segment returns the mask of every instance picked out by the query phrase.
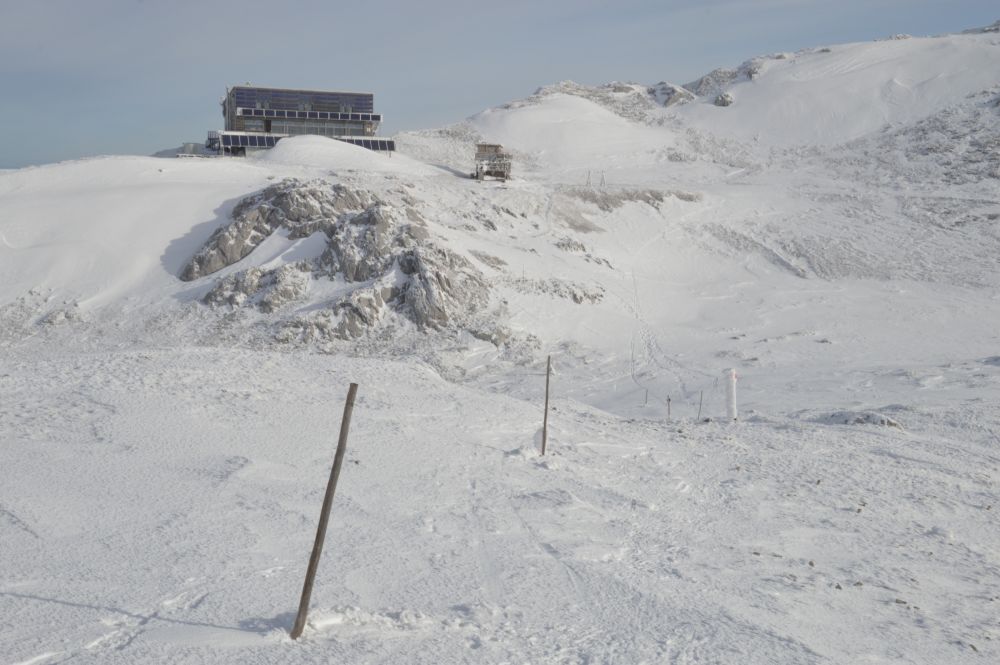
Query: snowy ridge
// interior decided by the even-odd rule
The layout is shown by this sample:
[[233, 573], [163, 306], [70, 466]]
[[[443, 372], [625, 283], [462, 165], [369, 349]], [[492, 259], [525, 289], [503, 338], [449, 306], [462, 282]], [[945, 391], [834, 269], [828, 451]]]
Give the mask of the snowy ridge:
[[[11, 663], [210, 662], [844, 663], [982, 663], [1000, 660], [1000, 539], [994, 526], [1000, 498], [1000, 303], [996, 258], [1000, 252], [998, 36], [993, 27], [967, 34], [838, 45], [753, 60], [684, 89], [670, 84], [586, 86], [565, 82], [445, 128], [403, 134], [392, 158], [321, 137], [295, 137], [254, 158], [201, 160], [104, 157], [0, 173], [0, 617], [0, 651]], [[307, 630], [297, 643], [288, 639], [347, 385], [361, 385]], [[474, 143], [499, 141], [515, 153], [513, 180], [477, 182], [468, 177]], [[554, 362], [547, 456], [538, 455], [547, 357]], [[740, 421], [726, 422], [720, 376], [736, 368]]]
[[991, 88], [997, 84], [995, 72], [1000, 64], [1000, 41], [992, 30], [976, 33], [849, 44], [749, 60], [737, 70], [719, 70], [687, 86], [711, 103], [717, 93], [725, 91], [735, 99], [731, 108], [718, 109], [699, 104], [679, 107], [678, 112], [693, 126], [741, 139], [762, 141], [768, 145], [831, 144], [852, 140], [889, 126], [911, 123], [960, 102], [967, 95]]

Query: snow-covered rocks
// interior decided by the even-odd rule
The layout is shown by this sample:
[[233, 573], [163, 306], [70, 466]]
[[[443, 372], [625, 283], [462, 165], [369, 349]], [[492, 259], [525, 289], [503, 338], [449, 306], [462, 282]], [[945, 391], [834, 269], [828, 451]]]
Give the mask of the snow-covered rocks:
[[518, 277], [512, 277], [507, 282], [510, 286], [522, 293], [550, 295], [554, 297], [569, 299], [575, 303], [580, 304], [587, 302], [592, 303], [599, 303], [604, 297], [605, 289], [599, 285], [589, 285], [556, 278], [551, 278], [543, 280]]
[[693, 93], [681, 86], [662, 81], [649, 88], [649, 92], [661, 106], [668, 107], [693, 101], [697, 98]]
[[659, 104], [651, 97], [647, 86], [631, 83], [614, 82], [598, 86], [589, 86], [570, 81], [561, 82], [539, 88], [534, 95], [524, 100], [506, 105], [505, 108], [515, 108], [522, 105], [536, 104], [547, 97], [555, 95], [569, 95], [585, 99], [605, 108], [615, 114], [626, 119], [644, 121]]
[[80, 322], [84, 319], [78, 303], [71, 302], [50, 312], [42, 318], [40, 322], [45, 325], [55, 326], [71, 324]]
[[265, 313], [269, 313], [289, 303], [299, 301], [306, 295], [311, 279], [309, 263], [301, 262], [294, 264], [288, 264], [272, 270], [266, 270], [259, 267], [252, 267], [246, 270], [231, 274], [219, 280], [209, 293], [204, 297], [203, 302], [215, 306], [226, 305], [236, 308], [252, 304]]
[[1000, 19], [992, 24], [979, 28], [975, 28], [963, 31], [963, 34], [977, 34], [1000, 33]]
[[873, 425], [886, 427], [903, 428], [902, 424], [898, 421], [884, 414], [872, 411], [861, 411], [844, 410], [833, 412], [816, 418], [815, 422], [834, 425]]
[[233, 222], [217, 230], [202, 249], [188, 262], [180, 276], [182, 280], [189, 281], [211, 274], [246, 257], [265, 239], [280, 228], [284, 228], [292, 238], [305, 237], [317, 231], [325, 230], [345, 212], [366, 210], [375, 200], [368, 192], [351, 190], [340, 184], [329, 186], [321, 182], [310, 183], [289, 179], [271, 186], [260, 192], [241, 201], [232, 212]]
[[418, 211], [411, 209], [402, 211], [368, 192], [326, 182], [287, 179], [241, 201], [233, 211], [234, 222], [218, 230], [186, 266], [181, 279], [191, 280], [236, 264], [278, 231], [295, 240], [323, 234], [325, 248], [319, 256], [274, 268], [255, 266], [222, 277], [203, 299], [206, 304], [236, 308], [252, 307], [268, 314], [301, 300], [314, 280], [334, 281], [338, 286], [333, 296], [308, 313], [291, 312], [276, 319], [282, 342], [357, 338], [379, 323], [389, 311], [400, 314], [421, 328], [441, 329], [460, 322], [488, 304], [491, 291], [481, 272], [468, 259], [433, 241]]
[[719, 68], [712, 71], [696, 80], [686, 84], [683, 87], [698, 96], [703, 97], [717, 95], [726, 87], [738, 79], [740, 75], [739, 70], [735, 69]]
[[734, 103], [734, 98], [732, 94], [728, 92], [725, 92], [718, 95], [713, 102], [715, 106], [724, 107], [728, 107]]

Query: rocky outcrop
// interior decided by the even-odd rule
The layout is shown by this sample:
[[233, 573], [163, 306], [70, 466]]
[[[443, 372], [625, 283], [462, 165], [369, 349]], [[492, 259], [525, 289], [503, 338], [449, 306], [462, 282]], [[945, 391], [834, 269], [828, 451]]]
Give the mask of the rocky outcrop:
[[505, 281], [508, 285], [522, 293], [536, 295], [547, 295], [552, 297], [568, 299], [577, 304], [590, 303], [597, 303], [603, 300], [605, 292], [604, 288], [598, 284], [588, 285], [559, 278], [533, 279], [521, 277], [510, 277]]
[[650, 94], [647, 86], [630, 83], [614, 82], [598, 86], [588, 86], [569, 81], [563, 81], [555, 84], [539, 88], [534, 95], [523, 100], [502, 106], [501, 108], [514, 108], [536, 104], [545, 97], [556, 94], [572, 95], [589, 100], [626, 119], [642, 122], [646, 121], [652, 111], [656, 110], [657, 104]]
[[597, 189], [581, 187], [564, 190], [566, 194], [592, 204], [605, 213], [613, 211], [628, 203], [643, 203], [658, 209], [668, 197], [673, 196], [686, 202], [701, 201], [702, 195], [698, 193], [673, 190], [638, 189]]
[[649, 88], [649, 93], [661, 106], [668, 107], [689, 102], [696, 99], [695, 94], [681, 86], [661, 81], [655, 85]]
[[[253, 267], [221, 277], [203, 299], [204, 304], [236, 310], [250, 308], [272, 316], [280, 341], [350, 339], [360, 337], [390, 315], [403, 317], [420, 328], [435, 330], [465, 325], [490, 303], [490, 287], [481, 272], [468, 259], [434, 242], [420, 213], [386, 203], [370, 193], [320, 181], [304, 182], [288, 179], [242, 201], [234, 210], [232, 223], [216, 232], [187, 265], [181, 279], [197, 279], [233, 264], [252, 253], [267, 237], [282, 230], [290, 239], [305, 238], [317, 233], [325, 234], [325, 246], [317, 256], [271, 269]], [[314, 295], [308, 313], [299, 312], [293, 305], [305, 299], [318, 279], [335, 283], [320, 290], [334, 294], [318, 308]]]
[[739, 78], [740, 74], [739, 70], [719, 68], [713, 71], [692, 82], [684, 85], [684, 88], [692, 92], [699, 97], [704, 97], [713, 95], [717, 95], [726, 87], [734, 82]]
[[381, 203], [376, 203], [341, 223], [334, 223], [324, 228], [329, 239], [327, 248], [320, 258], [320, 267], [330, 275], [341, 273], [347, 282], [364, 282], [383, 274], [390, 268], [394, 255], [394, 246], [412, 241], [417, 237], [426, 238], [426, 234], [411, 232], [407, 226], [400, 235], [397, 231], [393, 213]]
[[767, 56], [759, 56], [745, 61], [737, 69], [720, 68], [712, 71], [698, 79], [684, 85], [683, 89], [692, 93], [698, 97], [716, 99], [725, 94], [730, 86], [741, 81], [755, 81], [765, 70], [769, 61], [788, 59], [789, 55], [785, 53], [777, 53]]
[[1000, 33], [1000, 19], [992, 24], [984, 27], [965, 30], [961, 34], [977, 34]]
[[351, 190], [342, 185], [319, 187], [294, 180], [285, 180], [241, 201], [232, 211], [233, 223], [214, 232], [204, 247], [190, 260], [181, 273], [180, 279], [190, 281], [213, 273], [246, 257], [266, 238], [279, 228], [287, 229], [291, 238], [305, 237], [328, 226], [342, 214], [364, 209], [372, 204], [373, 198], [368, 192]]
[[230, 275], [218, 281], [214, 288], [204, 297], [203, 302], [215, 306], [226, 305], [235, 308], [252, 305], [265, 313], [271, 313], [289, 303], [300, 301], [307, 295], [312, 278], [310, 265], [305, 262], [284, 265], [274, 270], [266, 270], [256, 267]]
[[714, 105], [721, 107], [727, 107], [733, 104], [734, 98], [732, 94], [728, 92], [719, 94], [714, 101]]

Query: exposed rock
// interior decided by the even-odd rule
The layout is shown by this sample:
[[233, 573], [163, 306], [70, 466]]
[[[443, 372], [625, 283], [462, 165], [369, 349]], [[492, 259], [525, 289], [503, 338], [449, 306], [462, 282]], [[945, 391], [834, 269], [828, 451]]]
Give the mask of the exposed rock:
[[891, 427], [902, 429], [901, 423], [890, 417], [880, 413], [865, 411], [838, 411], [817, 418], [816, 422], [827, 424], [866, 425], [873, 425]]
[[690, 91], [681, 86], [662, 81], [649, 88], [649, 92], [659, 104], [665, 107], [686, 103], [695, 100], [696, 96]]
[[434, 328], [443, 328], [456, 316], [468, 315], [485, 306], [489, 299], [489, 289], [481, 273], [465, 258], [455, 253], [433, 245], [415, 246], [399, 258], [399, 269], [410, 278], [405, 281], [400, 290], [401, 309], [411, 314], [410, 318], [419, 325]]
[[334, 224], [325, 229], [329, 238], [328, 247], [320, 259], [320, 266], [329, 274], [342, 273], [347, 282], [367, 281], [388, 271], [394, 259], [394, 245], [398, 246], [413, 238], [401, 236], [391, 212], [379, 202], [362, 212], [340, 223]]
[[563, 237], [554, 243], [556, 247], [564, 251], [573, 252], [586, 252], [587, 248], [584, 244], [569, 237]]
[[507, 266], [507, 262], [498, 257], [475, 250], [470, 250], [470, 254], [484, 264], [496, 270], [501, 271]]
[[41, 319], [40, 323], [45, 325], [56, 326], [80, 322], [84, 320], [77, 302], [71, 302], [62, 307], [54, 310], [50, 312]]
[[563, 81], [558, 83], [540, 88], [531, 97], [505, 106], [504, 108], [511, 108], [536, 104], [541, 99], [552, 94], [564, 94], [578, 96], [589, 100], [624, 118], [642, 122], [646, 121], [650, 113], [657, 109], [658, 104], [649, 94], [647, 86], [628, 83], [615, 82], [599, 86], [588, 86], [569, 81]]
[[703, 195], [698, 192], [688, 192], [680, 190], [673, 190], [669, 193], [682, 201], [689, 202], [698, 202], [703, 199]]
[[685, 85], [683, 87], [698, 96], [703, 97], [713, 95], [718, 95], [724, 87], [734, 82], [739, 76], [739, 71], [734, 69], [726, 69], [720, 68], [713, 71], [692, 82]]
[[597, 303], [603, 300], [605, 291], [603, 287], [599, 285], [590, 286], [579, 283], [557, 278], [541, 279], [534, 279], [519, 277], [506, 279], [507, 284], [520, 292], [529, 294], [546, 295], [568, 299], [578, 304], [589, 303]]
[[309, 284], [312, 278], [310, 265], [306, 261], [285, 265], [273, 270], [266, 270], [256, 267], [230, 275], [219, 281], [215, 286], [203, 299], [204, 303], [216, 306], [226, 305], [235, 308], [251, 305], [266, 313], [270, 313], [286, 304], [302, 300], [308, 292]]
[[717, 98], [727, 91], [727, 87], [740, 80], [756, 80], [765, 69], [767, 59], [781, 59], [776, 56], [769, 57], [756, 57], [744, 62], [736, 69], [727, 69], [723, 68], [717, 69], [682, 87], [700, 97], [712, 97]]
[[733, 104], [734, 100], [732, 93], [726, 92], [718, 95], [715, 99], [713, 103], [717, 106], [723, 107], [727, 107]]
[[[302, 341], [358, 338], [379, 324], [390, 313], [401, 315], [423, 329], [459, 328], [490, 303], [490, 288], [482, 274], [467, 258], [434, 243], [419, 212], [392, 206], [366, 192], [318, 181], [306, 183], [288, 179], [242, 201], [233, 212], [234, 222], [215, 234], [189, 264], [184, 274], [189, 278], [219, 270], [247, 256], [271, 234], [283, 229], [292, 240], [323, 232], [327, 243], [320, 256], [269, 270], [254, 267], [223, 277], [202, 300], [215, 307], [252, 308], [275, 316], [279, 341]], [[292, 311], [282, 315], [277, 311], [306, 297], [315, 278], [341, 282], [330, 302], [307, 313]], [[477, 332], [492, 339], [503, 338], [477, 323]]]
[[962, 34], [977, 34], [996, 33], [1000, 33], [1000, 19], [992, 24], [984, 27], [965, 30]]
[[243, 200], [232, 211], [233, 223], [214, 232], [206, 244], [186, 265], [180, 276], [183, 281], [190, 281], [211, 274], [240, 260], [251, 253], [261, 242], [279, 228], [288, 229], [290, 238], [302, 238], [324, 229], [346, 212], [366, 209], [375, 200], [368, 192], [351, 190], [342, 185], [328, 185], [324, 183], [303, 183], [294, 179], [287, 179]]
[[598, 190], [587, 188], [568, 189], [568, 193], [584, 201], [595, 205], [604, 212], [609, 212], [616, 209], [629, 202], [641, 202], [657, 208], [665, 200], [666, 194], [661, 191], [650, 189]]

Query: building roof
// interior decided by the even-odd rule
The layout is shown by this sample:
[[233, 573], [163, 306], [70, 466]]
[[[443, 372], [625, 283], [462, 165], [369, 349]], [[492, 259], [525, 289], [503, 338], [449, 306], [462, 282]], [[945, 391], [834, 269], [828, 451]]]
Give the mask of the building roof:
[[373, 96], [373, 92], [359, 91], [333, 90], [310, 88], [288, 88], [269, 86], [265, 86], [250, 84], [239, 84], [227, 88], [227, 92], [238, 88], [266, 90], [285, 92], [313, 93], [334, 94], [369, 95]]

